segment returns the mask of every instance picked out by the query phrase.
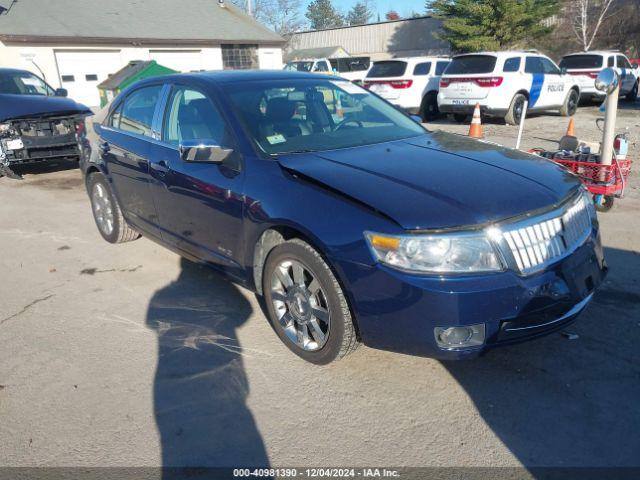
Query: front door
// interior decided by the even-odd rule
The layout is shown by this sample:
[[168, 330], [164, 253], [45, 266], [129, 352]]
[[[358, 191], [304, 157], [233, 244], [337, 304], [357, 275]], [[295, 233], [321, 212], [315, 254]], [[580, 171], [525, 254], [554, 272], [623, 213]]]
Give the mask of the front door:
[[233, 270], [241, 269], [242, 248], [241, 235], [243, 208], [243, 196], [242, 191], [244, 176], [241, 169], [241, 157], [236, 151], [222, 164], [188, 162], [181, 159], [179, 146], [185, 141], [197, 141], [203, 144], [214, 145], [235, 149], [235, 143], [225, 118], [209, 96], [199, 90], [186, 86], [174, 85], [171, 91], [164, 114], [162, 140], [152, 145], [151, 173], [154, 178], [153, 190], [165, 241], [172, 243], [178, 249]]
[[151, 192], [149, 164], [153, 120], [162, 89], [162, 84], [143, 87], [133, 91], [116, 107], [103, 125], [99, 128], [100, 144], [96, 146], [101, 152], [113, 183], [113, 188], [124, 215], [134, 227], [156, 236], [160, 236], [156, 211]]

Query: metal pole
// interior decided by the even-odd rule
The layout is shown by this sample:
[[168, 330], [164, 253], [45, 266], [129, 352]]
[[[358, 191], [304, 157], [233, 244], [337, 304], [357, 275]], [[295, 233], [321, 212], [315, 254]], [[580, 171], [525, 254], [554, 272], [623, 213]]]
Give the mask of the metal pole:
[[247, 4], [246, 2], [247, 8], [247, 13], [249, 16], [253, 16], [253, 13], [252, 0], [247, 0]]
[[600, 163], [604, 165], [611, 165], [613, 158], [613, 148], [615, 133], [620, 86], [618, 85], [614, 91], [607, 95], [605, 103], [605, 118], [602, 148], [600, 159]]
[[519, 149], [520, 147], [523, 132], [528, 106], [528, 102], [526, 99], [523, 106], [523, 110], [519, 126], [519, 130], [516, 144], [515, 149]]

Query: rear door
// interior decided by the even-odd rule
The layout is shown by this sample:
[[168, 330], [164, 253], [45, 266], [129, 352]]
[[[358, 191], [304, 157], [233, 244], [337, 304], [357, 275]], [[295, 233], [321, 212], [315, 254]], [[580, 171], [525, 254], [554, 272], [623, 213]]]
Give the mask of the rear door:
[[627, 58], [623, 55], [617, 55], [616, 58], [617, 65], [621, 78], [621, 94], [625, 94], [631, 91], [635, 85], [636, 79], [633, 73], [632, 67], [630, 63]]
[[129, 93], [115, 108], [99, 129], [100, 140], [99, 147], [111, 178], [114, 191], [125, 216], [134, 227], [160, 238], [158, 220], [150, 186], [151, 178], [149, 169], [150, 145], [154, 135], [152, 127], [163, 88], [161, 84], [144, 86]]
[[529, 101], [529, 109], [541, 109], [550, 107], [554, 105], [550, 95], [546, 92], [545, 83], [545, 67], [540, 56], [527, 56], [525, 59], [525, 74], [529, 76], [530, 80], [530, 84], [528, 86], [530, 100]]

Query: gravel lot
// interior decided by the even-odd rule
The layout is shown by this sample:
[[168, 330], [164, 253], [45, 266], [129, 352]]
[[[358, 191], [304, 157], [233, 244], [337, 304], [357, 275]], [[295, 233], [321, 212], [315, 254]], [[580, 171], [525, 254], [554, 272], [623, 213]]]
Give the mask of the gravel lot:
[[[0, 179], [0, 347], [0, 466], [153, 466], [267, 464], [279, 466], [640, 466], [640, 353], [640, 185], [637, 167], [626, 197], [600, 218], [610, 275], [586, 313], [569, 330], [580, 337], [572, 340], [558, 334], [530, 343], [494, 351], [479, 359], [462, 363], [445, 363], [362, 348], [346, 360], [327, 367], [312, 367], [291, 354], [271, 330], [254, 295], [206, 269], [192, 265], [146, 239], [118, 246], [105, 244], [95, 228], [79, 171], [65, 166], [27, 171], [24, 182]], [[566, 130], [567, 118], [540, 115], [528, 120], [523, 147], [550, 147]], [[622, 109], [618, 129], [629, 128], [633, 138], [632, 157], [639, 159], [640, 106]], [[598, 141], [596, 107], [582, 108], [576, 118], [579, 137]], [[492, 122], [484, 127], [487, 139], [513, 146], [516, 129]], [[461, 133], [469, 128], [441, 120], [430, 127]]]

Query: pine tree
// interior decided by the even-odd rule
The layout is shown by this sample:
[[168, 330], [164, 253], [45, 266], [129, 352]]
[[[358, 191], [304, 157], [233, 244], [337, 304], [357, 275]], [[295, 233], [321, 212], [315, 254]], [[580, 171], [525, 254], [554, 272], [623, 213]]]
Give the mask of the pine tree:
[[427, 2], [427, 12], [442, 20], [444, 30], [435, 36], [449, 43], [454, 52], [470, 52], [486, 50], [496, 50], [518, 46], [525, 40], [541, 37], [551, 32], [553, 28], [544, 25], [543, 21], [558, 12], [560, 7], [558, 0], [431, 0]]
[[346, 17], [346, 22], [350, 25], [360, 25], [367, 24], [373, 15], [373, 13], [369, 7], [367, 0], [363, 1], [358, 1], [352, 8], [348, 13]]
[[310, 22], [311, 29], [316, 30], [344, 26], [344, 19], [334, 7], [331, 0], [314, 0], [308, 5], [306, 14], [305, 15]]

